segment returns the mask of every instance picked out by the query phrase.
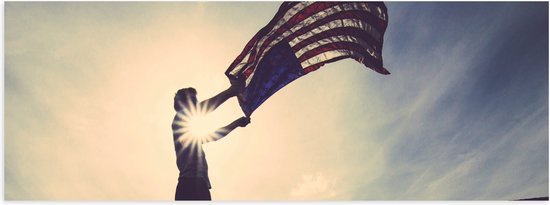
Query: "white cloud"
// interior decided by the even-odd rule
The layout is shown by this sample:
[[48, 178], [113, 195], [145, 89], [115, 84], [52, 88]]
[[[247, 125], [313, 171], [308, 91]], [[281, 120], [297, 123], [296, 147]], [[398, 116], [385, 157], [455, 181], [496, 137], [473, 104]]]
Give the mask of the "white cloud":
[[322, 172], [318, 172], [315, 174], [307, 174], [302, 177], [302, 181], [301, 181], [290, 191], [291, 198], [298, 199], [302, 199], [317, 200], [334, 198], [336, 195], [335, 184], [335, 180], [332, 178], [327, 178]]

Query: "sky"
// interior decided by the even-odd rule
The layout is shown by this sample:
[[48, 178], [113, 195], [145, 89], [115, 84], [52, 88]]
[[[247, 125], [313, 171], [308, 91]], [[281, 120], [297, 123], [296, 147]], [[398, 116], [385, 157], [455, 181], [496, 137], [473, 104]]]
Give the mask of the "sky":
[[[252, 114], [252, 123], [244, 128], [238, 128], [222, 140], [203, 145], [208, 161], [213, 200], [504, 200], [548, 196], [548, 2], [488, 2], [444, 3], [387, 2], [389, 21], [383, 48], [384, 65], [392, 75], [381, 75], [352, 60], [344, 60], [329, 64], [291, 83], [272, 96]], [[171, 130], [173, 115], [173, 96], [180, 87], [197, 88], [199, 100], [208, 98], [227, 88], [230, 84], [224, 72], [251, 37], [273, 17], [281, 2], [275, 2], [5, 2], [4, 14], [4, 200], [173, 200], [178, 174]], [[222, 126], [243, 115], [236, 99], [232, 98], [211, 114], [213, 124]]]

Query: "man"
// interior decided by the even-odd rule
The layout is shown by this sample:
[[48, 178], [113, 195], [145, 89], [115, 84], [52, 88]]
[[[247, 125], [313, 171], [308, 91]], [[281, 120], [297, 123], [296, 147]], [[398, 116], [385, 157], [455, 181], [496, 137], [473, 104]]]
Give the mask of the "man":
[[174, 144], [177, 158], [177, 165], [180, 172], [174, 200], [211, 200], [210, 190], [211, 186], [208, 176], [208, 168], [204, 152], [201, 144], [218, 140], [224, 137], [238, 127], [244, 127], [251, 122], [249, 117], [242, 117], [206, 136], [194, 136], [189, 131], [189, 121], [192, 117], [193, 109], [202, 108], [207, 112], [211, 112], [228, 99], [235, 96], [242, 87], [237, 84], [233, 84], [230, 88], [211, 98], [202, 102], [197, 105], [196, 90], [193, 88], [186, 88], [178, 90], [174, 99], [174, 108], [177, 112], [172, 124]]

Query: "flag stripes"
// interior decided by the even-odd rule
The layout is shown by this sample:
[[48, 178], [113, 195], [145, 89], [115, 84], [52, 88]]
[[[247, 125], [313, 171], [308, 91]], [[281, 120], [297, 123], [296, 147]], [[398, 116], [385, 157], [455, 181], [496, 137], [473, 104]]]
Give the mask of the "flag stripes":
[[317, 69], [325, 64], [346, 58], [352, 58], [378, 73], [385, 74], [390, 74], [383, 66], [382, 53], [383, 37], [387, 24], [387, 10], [383, 2], [283, 2], [276, 14], [267, 25], [258, 31], [228, 68], [225, 74], [232, 80], [240, 80], [245, 82], [245, 87], [249, 86], [258, 69], [265, 69], [260, 67], [261, 63], [275, 46], [284, 43], [289, 45], [290, 50], [296, 58], [301, 70], [300, 73], [306, 74]]
[[[369, 35], [360, 35], [366, 38], [372, 38], [371, 43], [375, 44], [381, 40], [381, 34], [371, 26], [355, 19], [348, 19], [346, 18], [333, 20], [331, 19], [328, 18], [317, 21], [315, 24], [305, 27], [300, 30], [295, 32], [288, 37], [288, 39], [292, 39], [288, 42], [292, 47], [304, 40], [314, 35], [322, 35], [323, 31], [327, 31], [336, 32], [331, 30], [346, 29], [350, 29], [350, 30], [346, 32], [356, 33], [365, 32]], [[351, 29], [358, 29], [357, 31], [352, 31]], [[324, 21], [326, 20], [331, 20], [333, 21]]]
[[[289, 36], [294, 32], [304, 27], [314, 23], [322, 19], [327, 18], [331, 20], [345, 18], [354, 18], [365, 21], [378, 21], [380, 16], [374, 16], [369, 12], [373, 10], [364, 3], [353, 3], [331, 2], [325, 2], [321, 3], [314, 3], [302, 9], [299, 14], [294, 15], [285, 22], [281, 22], [291, 15], [285, 15], [285, 18], [281, 19], [268, 35], [265, 41], [259, 41], [260, 47], [253, 51], [252, 59], [247, 62], [248, 66], [244, 73], [248, 83], [254, 72], [260, 59], [265, 55], [270, 48]], [[342, 22], [339, 26], [345, 26]], [[382, 24], [374, 24], [378, 26]], [[299, 4], [294, 7], [297, 7], [301, 4]]]
[[[351, 45], [355, 52], [364, 55], [368, 59], [374, 59], [381, 62], [381, 52], [382, 38], [387, 22], [386, 8], [383, 4], [372, 2], [367, 3], [363, 2], [284, 2], [273, 19], [250, 40], [243, 51], [231, 65], [226, 74], [235, 78], [242, 75], [248, 85], [259, 62], [271, 47], [284, 40], [288, 41], [294, 51], [299, 51], [297, 57], [304, 53], [304, 49], [315, 48], [330, 36], [339, 35], [334, 42], [339, 42], [346, 39], [350, 42], [355, 42], [360, 45]], [[333, 49], [324, 48], [318, 51], [334, 51], [343, 44], [335, 44]], [[303, 65], [310, 65], [313, 59], [305, 58], [300, 58], [301, 62], [309, 61]], [[371, 68], [377, 71], [381, 70], [383, 74], [390, 73], [382, 69]], [[360, 56], [352, 55], [351, 57], [359, 61]], [[314, 56], [320, 54], [313, 51], [309, 56]], [[342, 38], [342, 34], [347, 34], [348, 38]], [[365, 47], [365, 52], [359, 47]], [[360, 28], [356, 30], [350, 28]]]

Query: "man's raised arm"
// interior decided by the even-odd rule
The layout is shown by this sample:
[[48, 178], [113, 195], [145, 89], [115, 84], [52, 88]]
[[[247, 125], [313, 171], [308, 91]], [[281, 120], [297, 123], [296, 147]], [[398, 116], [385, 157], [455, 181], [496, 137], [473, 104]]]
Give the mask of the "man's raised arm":
[[233, 81], [235, 82], [231, 82], [231, 86], [213, 97], [203, 101], [199, 103], [200, 108], [201, 107], [206, 108], [206, 113], [208, 113], [214, 110], [230, 98], [235, 96], [244, 89], [244, 82], [238, 81]]

